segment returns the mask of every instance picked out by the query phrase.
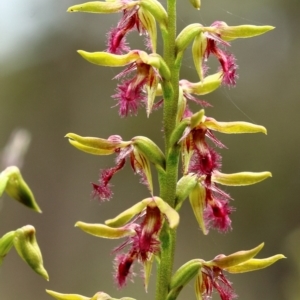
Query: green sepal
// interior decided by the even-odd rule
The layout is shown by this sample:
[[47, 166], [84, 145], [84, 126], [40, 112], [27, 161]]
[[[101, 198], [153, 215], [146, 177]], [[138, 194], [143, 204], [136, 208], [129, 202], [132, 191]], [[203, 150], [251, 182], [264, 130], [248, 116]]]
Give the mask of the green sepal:
[[12, 247], [13, 245], [13, 241], [15, 233], [15, 231], [11, 231], [3, 235], [0, 239], [0, 267], [5, 257], [8, 253]]
[[130, 144], [130, 142], [116, 141], [93, 137], [83, 137], [73, 133], [69, 133], [64, 137], [67, 137], [71, 145], [80, 150], [87, 153], [97, 155], [109, 155], [115, 153], [115, 149], [125, 147]]
[[85, 59], [91, 63], [98, 65], [104, 66], [115, 67], [119, 67], [127, 65], [140, 59], [142, 62], [158, 69], [161, 76], [165, 79], [169, 80], [171, 75], [170, 71], [166, 63], [160, 55], [156, 53], [148, 54], [146, 52], [138, 50], [133, 50], [123, 55], [112, 54], [107, 52], [88, 52], [81, 50], [76, 51]]
[[[138, 149], [138, 147], [133, 147], [134, 165], [137, 166], [137, 169], [141, 169], [144, 174], [146, 178], [147, 186], [149, 190], [151, 195], [153, 195], [153, 185], [151, 168], [149, 159], [148, 158], [143, 152]], [[155, 166], [159, 169], [161, 168], [159, 166]]]
[[166, 30], [168, 21], [168, 16], [166, 11], [159, 1], [155, 0], [141, 0], [140, 2], [139, 0], [139, 5], [152, 14], [163, 30]]
[[203, 26], [201, 24], [195, 23], [187, 26], [180, 32], [176, 38], [175, 43], [177, 55], [183, 52], [195, 38], [195, 37], [201, 33], [203, 29], [202, 30]]
[[281, 254], [277, 254], [268, 258], [262, 259], [251, 259], [248, 261], [244, 263], [234, 266], [224, 269], [227, 271], [231, 273], [242, 273], [259, 270], [267, 267], [273, 264], [279, 260], [282, 259], [286, 258], [285, 256]]
[[114, 228], [101, 224], [94, 224], [86, 223], [79, 221], [75, 224], [75, 227], [77, 227], [87, 233], [98, 237], [110, 239], [118, 239], [124, 237], [133, 235], [136, 233], [134, 229], [129, 227], [126, 227]]
[[129, 7], [134, 6], [139, 4], [139, 2], [137, 1], [131, 1], [126, 4], [126, 2], [120, 1], [94, 1], [92, 2], [88, 2], [72, 6], [68, 8], [67, 12], [75, 12], [96, 13], [101, 13], [105, 14], [110, 13], [116, 13], [121, 11]]
[[152, 52], [156, 52], [157, 44], [157, 36], [156, 21], [152, 14], [146, 9], [142, 8], [144, 7], [142, 5], [138, 10], [138, 17], [141, 22], [148, 33], [149, 34], [149, 38], [151, 42], [151, 46]]
[[212, 130], [218, 131], [222, 133], [231, 134], [254, 133], [262, 133], [267, 134], [267, 131], [265, 127], [251, 123], [241, 121], [233, 122], [219, 122], [212, 118], [207, 118], [205, 119], [205, 123], [204, 125], [208, 128]]
[[139, 57], [138, 51], [131, 51], [126, 54], [121, 55], [113, 54], [106, 52], [88, 52], [81, 50], [76, 51], [85, 59], [89, 62], [97, 65], [113, 67], [121, 67], [133, 62], [137, 60]]
[[19, 255], [33, 270], [44, 278], [48, 281], [49, 279], [48, 274], [43, 265], [43, 260], [41, 252], [36, 239], [35, 230], [34, 226], [27, 225], [23, 227], [16, 230], [14, 236], [13, 243], [16, 250]]
[[131, 139], [133, 146], [139, 150], [150, 162], [154, 164], [156, 168], [160, 169], [165, 170], [166, 161], [165, 160], [165, 156], [161, 149], [151, 140], [149, 138], [142, 136], [137, 136]]
[[217, 31], [221, 36], [222, 39], [226, 41], [231, 41], [238, 38], [249, 38], [261, 35], [269, 31], [274, 29], [276, 27], [270, 26], [265, 26], [246, 25], [232, 26], [228, 26], [225, 22], [224, 25], [219, 27]]
[[178, 102], [177, 109], [176, 124], [179, 124], [183, 117], [186, 110], [187, 99], [186, 98], [183, 93], [183, 89], [182, 89], [181, 85], [179, 85], [179, 89]]
[[0, 184], [2, 190], [4, 182], [6, 182], [5, 192], [12, 198], [37, 212], [41, 213], [42, 212], [37, 203], [32, 192], [29, 187], [24, 180], [21, 174], [19, 169], [15, 166], [10, 166], [5, 169], [1, 174], [2, 179]]
[[46, 290], [46, 292], [54, 298], [58, 300], [91, 300], [91, 298], [76, 294], [63, 294], [55, 292], [51, 290]]
[[205, 262], [205, 265], [210, 266], [216, 266], [220, 268], [221, 269], [227, 269], [234, 266], [245, 263], [257, 255], [261, 250], [264, 246], [264, 243], [261, 243], [261, 244], [254, 248], [250, 250], [243, 251], [239, 251], [235, 253], [231, 254], [227, 256], [223, 255], [220, 255], [215, 258], [211, 261], [207, 262]]
[[205, 206], [206, 192], [205, 188], [199, 182], [191, 191], [189, 197], [190, 203], [197, 221], [199, 226], [203, 232], [204, 235], [208, 235], [208, 231], [205, 225], [204, 218], [203, 214]]
[[185, 175], [182, 177], [180, 179], [177, 183], [176, 188], [176, 197], [175, 201], [176, 205], [175, 207], [177, 211], [179, 210], [183, 202], [189, 195], [194, 188], [195, 188], [196, 184], [198, 184], [198, 180], [197, 175], [193, 173], [188, 173], [190, 174]]
[[214, 171], [212, 175], [212, 181], [215, 182], [219, 184], [230, 186], [242, 186], [255, 184], [260, 182], [272, 176], [273, 175], [269, 172], [244, 172], [229, 174], [225, 174], [218, 171]]
[[176, 289], [179, 287], [183, 287], [189, 283], [199, 272], [203, 264], [202, 265], [202, 260], [198, 259], [194, 259], [189, 261], [180, 267], [174, 274], [171, 279], [169, 290]]

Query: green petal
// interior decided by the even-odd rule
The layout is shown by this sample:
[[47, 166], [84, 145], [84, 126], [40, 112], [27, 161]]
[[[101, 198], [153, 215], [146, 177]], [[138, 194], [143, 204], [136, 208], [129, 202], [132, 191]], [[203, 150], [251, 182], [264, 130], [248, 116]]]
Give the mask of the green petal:
[[169, 204], [162, 199], [158, 197], [153, 197], [154, 201], [162, 214], [167, 218], [169, 225], [169, 227], [173, 229], [177, 227], [179, 224], [179, 219], [180, 219], [179, 215], [176, 210], [172, 208]]
[[219, 88], [222, 82], [222, 74], [219, 72], [212, 75], [206, 76], [203, 81], [201, 81], [196, 83], [192, 83], [190, 82], [184, 86], [183, 87], [184, 91], [185, 91], [191, 94], [202, 95], [208, 94]]
[[264, 243], [263, 243], [258, 246], [250, 250], [241, 251], [231, 254], [227, 256], [224, 255], [218, 256], [214, 259], [212, 261], [208, 262], [207, 263], [208, 266], [216, 266], [222, 269], [227, 269], [246, 262], [253, 258], [255, 256], [260, 252], [264, 245]]
[[128, 209], [124, 211], [114, 218], [105, 221], [105, 224], [111, 227], [118, 227], [123, 226], [126, 224], [134, 217], [144, 210], [151, 201], [153, 201], [153, 199], [151, 198], [147, 198], [137, 203]]
[[205, 225], [203, 213], [204, 212], [206, 193], [205, 189], [201, 184], [197, 184], [193, 190], [191, 192], [189, 196], [190, 203], [199, 226], [202, 230], [205, 235], [209, 233]]

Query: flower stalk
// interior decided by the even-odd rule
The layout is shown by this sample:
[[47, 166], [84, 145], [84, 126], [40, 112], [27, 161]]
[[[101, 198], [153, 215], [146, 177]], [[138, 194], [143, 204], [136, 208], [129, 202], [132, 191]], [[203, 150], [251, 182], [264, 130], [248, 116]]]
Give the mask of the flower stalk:
[[[176, 26], [177, 17], [176, 0], [167, 0], [166, 10], [158, 0], [114, 0], [90, 2], [69, 7], [68, 12], [111, 13], [121, 12], [122, 16], [116, 27], [109, 32], [106, 51], [96, 52], [77, 51], [83, 58], [96, 65], [111, 67], [126, 67], [115, 79], [121, 80], [112, 98], [117, 101], [120, 117], [136, 115], [141, 107], [145, 107], [148, 118], [155, 108], [163, 107], [163, 124], [164, 146], [163, 151], [151, 140], [143, 136], [136, 136], [125, 142], [119, 135], [113, 135], [106, 139], [80, 136], [71, 132], [66, 135], [71, 145], [84, 152], [96, 155], [107, 155], [116, 154], [115, 166], [101, 171], [98, 183], [93, 183], [93, 194], [102, 201], [111, 199], [110, 182], [115, 173], [120, 172], [128, 159], [134, 172], [141, 176], [141, 182], [147, 186], [151, 197], [138, 202], [112, 219], [106, 220], [104, 224], [91, 224], [79, 221], [75, 225], [87, 233], [106, 239], [126, 238], [124, 242], [113, 251], [116, 255], [115, 262], [115, 280], [119, 287], [125, 286], [133, 271], [134, 265], [140, 263], [144, 271], [144, 285], [147, 292], [153, 263], [157, 265], [155, 300], [176, 300], [184, 287], [190, 280], [195, 280], [195, 299], [209, 299], [215, 289], [223, 300], [230, 300], [236, 297], [231, 282], [225, 277], [224, 272], [238, 273], [257, 270], [268, 266], [285, 256], [277, 255], [264, 259], [253, 258], [262, 248], [263, 244], [251, 250], [237, 252], [227, 256], [220, 254], [209, 262], [199, 258], [187, 262], [174, 273], [173, 267], [176, 242], [176, 229], [179, 224], [181, 208], [186, 198], [189, 198], [195, 217], [204, 235], [208, 235], [210, 228], [225, 232], [232, 230], [231, 214], [235, 209], [230, 205], [231, 197], [218, 185], [238, 186], [254, 184], [271, 177], [271, 172], [237, 172], [229, 175], [221, 171], [221, 156], [214, 148], [227, 148], [215, 135], [215, 131], [226, 134], [266, 133], [265, 127], [241, 121], [231, 122], [222, 122], [206, 115], [204, 108], [194, 113], [189, 109], [189, 100], [203, 107], [212, 106], [207, 102], [195, 97], [211, 93], [222, 85], [235, 86], [238, 76], [235, 56], [228, 51], [231, 41], [238, 38], [250, 38], [271, 31], [273, 26], [254, 26], [250, 25], [228, 26], [225, 22], [217, 21], [206, 27], [199, 23], [190, 24], [177, 35]], [[195, 68], [200, 80], [194, 83], [186, 79], [180, 79], [180, 71], [183, 53], [191, 45]], [[127, 34], [135, 29], [145, 37], [147, 50], [131, 49], [126, 41]], [[51, 291], [47, 292], [58, 299], [95, 299], [74, 294], [61, 294]], [[213, 55], [219, 62], [219, 69], [209, 76], [206, 62]], [[163, 55], [157, 53], [157, 26], [161, 30], [163, 45]], [[159, 191], [155, 190], [152, 183], [152, 165], [154, 166], [158, 179]], [[195, 9], [200, 10], [201, 1], [189, 1]], [[99, 299], [114, 299], [101, 291]], [[182, 171], [178, 170], [181, 161]]]

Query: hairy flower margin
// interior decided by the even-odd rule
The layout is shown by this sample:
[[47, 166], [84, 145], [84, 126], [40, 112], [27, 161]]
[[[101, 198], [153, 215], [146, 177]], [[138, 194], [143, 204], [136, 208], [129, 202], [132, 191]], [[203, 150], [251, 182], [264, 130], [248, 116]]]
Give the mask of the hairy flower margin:
[[[240, 186], [258, 183], [271, 176], [271, 172], [243, 172], [231, 174], [221, 173], [221, 156], [215, 150], [212, 144], [220, 148], [226, 148], [215, 135], [214, 131], [231, 134], [267, 132], [265, 127], [245, 122], [220, 122], [205, 116], [204, 109], [194, 114], [187, 105], [189, 100], [206, 107], [212, 105], [195, 97], [211, 93], [223, 84], [234, 87], [238, 79], [236, 57], [228, 51], [231, 40], [257, 36], [272, 30], [273, 26], [255, 26], [251, 25], [229, 26], [224, 22], [217, 21], [206, 27], [198, 23], [188, 25], [171, 41], [170, 37], [176, 36], [175, 24], [176, 20], [169, 19], [168, 13], [157, 0], [115, 0], [105, 2], [99, 1], [89, 2], [69, 7], [68, 12], [113, 13], [123, 13], [120, 21], [108, 34], [107, 51], [97, 52], [77, 51], [83, 58], [95, 65], [126, 68], [114, 78], [120, 80], [113, 98], [117, 101], [120, 116], [136, 115], [140, 106], [144, 106], [148, 117], [154, 108], [164, 106], [165, 155], [154, 142], [144, 136], [138, 136], [124, 142], [120, 136], [114, 135], [106, 139], [91, 137], [84, 137], [71, 133], [66, 135], [72, 145], [82, 151], [97, 155], [105, 155], [116, 154], [116, 165], [101, 172], [99, 184], [93, 184], [94, 194], [101, 200], [111, 199], [110, 181], [114, 174], [121, 170], [128, 158], [134, 172], [140, 174], [150, 193], [150, 197], [139, 202], [104, 224], [92, 224], [77, 222], [76, 226], [90, 234], [108, 239], [125, 238], [124, 242], [113, 251], [116, 255], [115, 264], [115, 278], [119, 287], [123, 287], [133, 274], [132, 267], [136, 261], [143, 265], [145, 286], [147, 290], [152, 265], [155, 260], [158, 266], [157, 300], [175, 300], [183, 287], [192, 278], [196, 279], [195, 291], [197, 300], [211, 298], [214, 289], [218, 292], [222, 300], [230, 300], [236, 297], [229, 280], [224, 276], [224, 271], [235, 273], [250, 271], [266, 267], [284, 257], [280, 255], [260, 260], [252, 258], [261, 250], [263, 244], [251, 250], [238, 252], [228, 256], [219, 255], [209, 262], [199, 259], [190, 261], [171, 274], [175, 240], [175, 230], [179, 223], [179, 210], [188, 197], [196, 219], [204, 234], [212, 227], [224, 232], [231, 228], [230, 214], [234, 210], [229, 204], [230, 196], [219, 188], [219, 185]], [[192, 83], [186, 79], [179, 79], [179, 72], [184, 52], [191, 43], [195, 69], [199, 77], [199, 82]], [[126, 41], [127, 34], [135, 29], [146, 38], [146, 47], [150, 54], [138, 49], [131, 50]], [[157, 24], [161, 30], [165, 53], [163, 57], [156, 53], [157, 37], [156, 28]], [[216, 74], [208, 75], [207, 60], [214, 55], [220, 64]], [[155, 196], [152, 180], [151, 163], [156, 168], [161, 196]], [[183, 171], [182, 177], [177, 181], [177, 169], [180, 154], [182, 161]], [[195, 9], [200, 9], [201, 1], [191, 1]], [[98, 299], [114, 299], [105, 294]], [[75, 299], [95, 299], [94, 298], [73, 298]], [[166, 278], [171, 278], [171, 282], [166, 282]], [[56, 299], [73, 299], [72, 297]]]
[[159, 257], [160, 251], [160, 245], [159, 234], [165, 220], [167, 220], [168, 226], [172, 229], [176, 228], [179, 223], [179, 217], [178, 213], [159, 197], [151, 197], [143, 200], [137, 203], [113, 219], [108, 220], [103, 224], [89, 224], [81, 222], [77, 222], [75, 226], [90, 234], [104, 238], [113, 239], [126, 237], [126, 240], [121, 245], [114, 249], [113, 253], [118, 253], [129, 247], [127, 252], [116, 255], [115, 264], [115, 280], [119, 287], [123, 287], [126, 283], [127, 279], [131, 277], [132, 273], [132, 266], [135, 261], [139, 262], [143, 265], [144, 271], [145, 288], [147, 289], [151, 268], [155, 256]]

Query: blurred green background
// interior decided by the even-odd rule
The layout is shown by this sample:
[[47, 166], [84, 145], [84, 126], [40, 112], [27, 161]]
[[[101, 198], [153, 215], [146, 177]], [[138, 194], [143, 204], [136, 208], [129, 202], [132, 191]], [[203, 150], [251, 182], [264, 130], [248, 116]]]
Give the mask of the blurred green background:
[[[97, 182], [100, 168], [112, 166], [114, 158], [88, 155], [73, 148], [63, 136], [71, 131], [84, 136], [106, 137], [118, 133], [125, 141], [136, 135], [146, 135], [162, 146], [161, 118], [162, 110], [155, 111], [148, 120], [143, 109], [137, 116], [120, 119], [114, 102], [110, 97], [114, 92], [116, 81], [111, 79], [121, 70], [98, 67], [85, 62], [75, 50], [98, 51], [105, 49], [106, 32], [117, 23], [119, 15], [70, 14], [66, 13], [68, 7], [81, 1], [27, 0], [0, 0], [0, 149], [4, 147], [13, 131], [19, 127], [30, 131], [32, 140], [24, 161], [22, 172], [43, 211], [40, 216], [5, 196], [0, 199], [0, 235], [30, 223], [35, 226], [45, 265], [50, 275], [50, 282], [45, 281], [29, 269], [13, 250], [6, 258], [0, 270], [0, 300], [31, 299], [52, 299], [44, 293], [45, 288], [64, 293], [76, 293], [92, 297], [97, 291], [104, 291], [115, 297], [130, 296], [139, 299], [153, 299], [155, 276], [152, 277], [148, 294], [144, 294], [142, 279], [138, 276], [122, 290], [117, 290], [112, 278], [113, 268], [111, 250], [121, 242], [102, 240], [83, 233], [74, 227], [76, 221], [101, 222], [116, 215], [134, 203], [148, 196], [147, 188], [138, 184], [139, 178], [133, 175], [128, 166], [113, 179], [115, 197], [108, 203], [101, 204], [91, 198], [91, 182]], [[194, 10], [187, 0], [178, 2], [178, 30], [193, 22], [209, 25], [216, 20], [222, 20], [231, 25], [247, 24], [276, 26], [276, 30], [265, 35], [251, 39], [233, 41], [231, 51], [237, 56], [239, 67], [239, 78], [236, 89], [223, 88], [202, 99], [208, 101], [215, 107], [206, 109], [206, 114], [222, 121], [244, 120], [264, 125], [268, 130], [268, 135], [218, 136], [230, 150], [222, 150], [224, 172], [253, 171], [272, 171], [273, 178], [254, 186], [226, 189], [235, 200], [232, 204], [237, 210], [232, 214], [233, 230], [225, 235], [213, 231], [205, 237], [199, 229], [187, 201], [182, 209], [176, 257], [176, 268], [189, 259], [200, 257], [208, 260], [221, 253], [228, 254], [239, 250], [252, 248], [264, 240], [266, 246], [258, 256], [265, 257], [282, 252], [289, 258], [259, 272], [229, 276], [240, 299], [297, 300], [300, 296], [300, 270], [299, 266], [300, 234], [300, 168], [299, 147], [300, 53], [299, 48], [300, 4], [298, 0], [235, 1], [231, 0], [203, 0], [201, 12]], [[181, 77], [193, 81], [197, 80], [189, 48], [184, 59]], [[179, 299], [195, 299], [192, 282], [183, 291]], [[129, 39], [134, 49], [144, 44], [135, 31]], [[139, 265], [134, 270], [139, 274]]]

